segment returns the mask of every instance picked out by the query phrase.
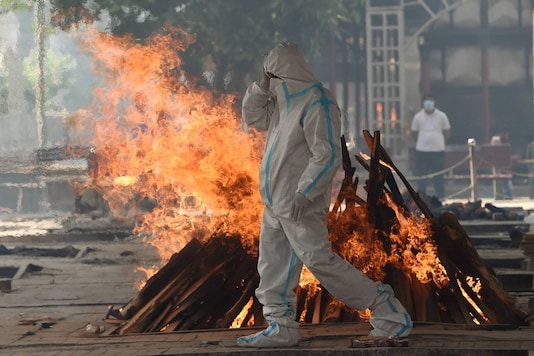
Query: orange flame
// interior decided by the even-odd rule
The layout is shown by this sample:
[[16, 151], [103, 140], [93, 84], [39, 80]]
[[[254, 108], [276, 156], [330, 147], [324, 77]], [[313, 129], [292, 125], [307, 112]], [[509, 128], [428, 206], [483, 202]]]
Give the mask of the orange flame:
[[250, 308], [252, 308], [253, 302], [253, 298], [251, 297], [247, 303], [234, 320], [231, 325], [230, 328], [240, 328], [246, 326], [254, 326], [254, 320], [253, 315], [250, 319], [247, 324], [248, 325], [243, 325], [245, 318], [249, 312]]
[[[95, 163], [86, 186], [101, 192], [115, 215], [136, 220], [135, 232], [144, 237], [144, 241], [156, 247], [164, 263], [193, 238], [205, 239], [218, 229], [239, 234], [245, 246], [255, 254], [262, 207], [258, 190], [258, 170], [263, 141], [263, 137], [242, 131], [235, 107], [236, 96], [219, 93], [197, 85], [194, 79], [181, 69], [181, 60], [176, 52], [183, 52], [194, 41], [194, 37], [177, 28], [167, 28], [165, 34], [154, 35], [145, 44], [137, 43], [129, 36], [120, 37], [89, 31], [84, 39], [86, 47], [92, 54], [98, 67], [102, 83], [94, 92], [94, 103], [91, 108], [79, 112], [72, 124], [91, 128], [90, 144], [95, 147]], [[347, 216], [357, 228], [343, 241], [339, 241], [338, 253], [372, 278], [378, 280], [384, 279], [384, 265], [391, 263], [408, 273], [412, 273], [423, 283], [434, 281], [438, 286], [447, 284], [448, 278], [437, 256], [436, 247], [429, 238], [431, 231], [427, 221], [401, 211], [389, 201], [399, 221], [390, 237], [392, 244], [389, 253], [385, 250], [382, 241], [375, 238], [376, 232], [367, 221], [364, 210]], [[318, 281], [304, 270], [300, 283], [307, 288], [318, 288]], [[144, 268], [148, 274], [155, 273], [156, 268]]]
[[[468, 302], [482, 319], [486, 322], [490, 322], [489, 318], [486, 315], [470, 295], [464, 288], [460, 282], [458, 285], [462, 294], [467, 302]], [[476, 295], [481, 300], [480, 290], [481, 292], [482, 284], [480, 278], [469, 276], [465, 276], [465, 279], [469, 287]], [[476, 324], [480, 324], [480, 321], [474, 316], [470, 313], [473, 318], [473, 322]]]
[[166, 28], [166, 33], [152, 36], [145, 44], [137, 43], [129, 36], [118, 37], [89, 30], [83, 40], [86, 48], [93, 55], [101, 83], [94, 93], [94, 102], [91, 108], [79, 112], [74, 124], [80, 124], [92, 132], [87, 143], [95, 147], [95, 165], [87, 185], [101, 192], [115, 215], [136, 220], [135, 232], [143, 236], [146, 242], [156, 246], [164, 263], [193, 238], [205, 239], [217, 229], [223, 229], [229, 233], [239, 233], [243, 238], [243, 243], [253, 251], [259, 230], [261, 206], [258, 190], [258, 171], [262, 139], [240, 129], [240, 122], [234, 106], [236, 99], [234, 95], [216, 93], [199, 85], [181, 69], [181, 62], [178, 52], [182, 52], [194, 41], [194, 37], [177, 28]]
[[369, 223], [366, 209], [353, 209], [349, 211], [345, 211], [343, 219], [350, 219], [350, 225], [354, 228], [350, 235], [344, 237], [340, 241], [339, 231], [332, 231], [329, 238], [336, 243], [338, 253], [370, 277], [376, 280], [384, 280], [385, 276], [384, 266], [391, 264], [409, 275], [413, 274], [421, 283], [428, 283], [433, 282], [438, 286], [446, 286], [450, 280], [444, 267], [439, 259], [436, 245], [431, 238], [431, 226], [428, 220], [407, 212], [393, 203], [390, 196], [386, 195], [386, 204], [395, 212], [396, 224], [389, 233], [388, 238], [391, 245], [387, 250], [382, 240], [376, 237], [380, 235]]

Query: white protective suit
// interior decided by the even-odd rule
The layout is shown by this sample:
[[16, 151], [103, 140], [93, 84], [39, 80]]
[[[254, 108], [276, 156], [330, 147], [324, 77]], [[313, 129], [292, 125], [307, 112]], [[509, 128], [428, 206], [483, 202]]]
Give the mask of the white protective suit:
[[[268, 131], [264, 155], [260, 169], [260, 189], [262, 200], [265, 205], [260, 236], [258, 266], [261, 281], [255, 295], [263, 305], [263, 312], [269, 324], [268, 328], [256, 334], [238, 339], [237, 343], [242, 346], [269, 347], [297, 345], [299, 341], [298, 327], [299, 323], [295, 321], [296, 299], [295, 289], [299, 281], [301, 270], [304, 263], [330, 293], [350, 307], [359, 310], [382, 308], [381, 313], [372, 313], [371, 322], [376, 336], [407, 336], [411, 329], [411, 319], [399, 301], [394, 297], [391, 287], [372, 280], [331, 250], [326, 223], [327, 214], [330, 203], [332, 180], [340, 165], [340, 141], [341, 127], [340, 112], [331, 93], [318, 82], [300, 51], [295, 45], [284, 43], [272, 49], [264, 61], [264, 70], [281, 79], [278, 85], [271, 84], [274, 94], [254, 83], [248, 88], [243, 101], [243, 116], [248, 126]], [[290, 208], [296, 192], [302, 193], [311, 202], [302, 219], [296, 222], [291, 219]]]

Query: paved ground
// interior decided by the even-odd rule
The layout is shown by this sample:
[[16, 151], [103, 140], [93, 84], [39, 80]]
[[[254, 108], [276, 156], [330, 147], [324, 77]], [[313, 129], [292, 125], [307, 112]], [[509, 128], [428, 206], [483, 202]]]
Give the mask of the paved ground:
[[[213, 355], [217, 354], [340, 355], [346, 354], [359, 355], [534, 355], [534, 333], [534, 328], [523, 328], [511, 330], [481, 330], [462, 325], [417, 324], [410, 337], [408, 348], [349, 349], [352, 337], [367, 335], [370, 329], [367, 323], [302, 326], [304, 340], [299, 347], [280, 350], [249, 350], [238, 348], [233, 344], [236, 337], [257, 330], [218, 330], [115, 336], [108, 335], [116, 326], [102, 321], [109, 305], [122, 306], [137, 293], [134, 285], [140, 275], [134, 270], [137, 265], [158, 264], [156, 252], [138, 239], [129, 237], [104, 241], [82, 233], [68, 235], [55, 233], [61, 228], [57, 218], [44, 219], [19, 217], [18, 219], [4, 219], [0, 229], [0, 243], [9, 249], [24, 246], [47, 248], [63, 248], [75, 256], [70, 258], [47, 257], [26, 257], [19, 255], [5, 255], [1, 257], [0, 267], [18, 266], [10, 290], [0, 294], [0, 355], [129, 355], [171, 355], [182, 354]], [[498, 206], [522, 206], [527, 210], [534, 209], [534, 204], [530, 199], [518, 197], [514, 200], [493, 202]], [[99, 335], [86, 331], [87, 323], [104, 328]]]

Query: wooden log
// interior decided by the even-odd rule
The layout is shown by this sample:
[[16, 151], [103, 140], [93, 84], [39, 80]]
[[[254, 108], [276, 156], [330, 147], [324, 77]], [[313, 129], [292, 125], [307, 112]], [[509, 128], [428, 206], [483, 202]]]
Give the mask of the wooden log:
[[[390, 285], [394, 291], [396, 296], [406, 309], [411, 316], [415, 316], [415, 304], [424, 303], [424, 300], [413, 300], [412, 279], [403, 272], [396, 268], [391, 265], [386, 266], [387, 274], [387, 278], [383, 281]], [[420, 320], [425, 320], [423, 319], [417, 319]]]
[[[159, 325], [155, 329], [160, 329], [165, 325], [171, 323], [176, 318], [185, 313], [191, 312], [194, 308], [190, 308], [194, 305], [203, 297], [207, 295], [212, 291], [221, 288], [224, 281], [224, 275], [220, 272], [226, 263], [223, 262], [214, 268], [213, 271], [199, 279], [188, 288], [177, 298], [178, 300], [172, 302], [174, 306], [172, 312], [167, 313], [165, 317]], [[202, 309], [207, 310], [204, 305]], [[154, 330], [146, 330], [150, 332]]]
[[254, 310], [251, 306], [248, 311], [244, 318], [243, 317], [242, 326], [240, 327], [244, 327], [249, 326], [250, 320], [253, 319], [254, 314]]
[[456, 298], [457, 304], [461, 313], [463, 317], [464, 323], [469, 324], [475, 324], [475, 319], [480, 321], [478, 317], [472, 314], [472, 308], [470, 304], [466, 300], [458, 283], [458, 280], [453, 276], [457, 275], [453, 272], [450, 277], [451, 283], [449, 286], [451, 289], [455, 298]]
[[222, 288], [222, 283], [224, 282], [225, 274], [224, 269], [228, 262], [227, 261], [223, 261], [216, 266], [210, 271], [194, 281], [189, 287], [176, 296], [173, 302], [175, 306], [175, 310], [166, 317], [170, 320], [169, 321], [173, 319], [175, 315], [178, 315], [186, 310], [200, 298], [213, 290], [218, 291]]
[[[215, 274], [213, 277], [198, 285], [192, 295], [182, 302], [176, 304], [176, 311], [169, 314], [168, 320], [169, 322], [189, 309], [202, 309], [205, 313], [205, 318], [195, 322], [195, 329], [215, 328], [223, 316], [229, 317], [226, 311], [232, 308], [233, 304], [242, 297], [247, 296], [242, 300], [248, 301], [252, 295], [254, 290], [257, 286], [258, 279], [241, 273], [228, 265], [221, 267], [220, 273]], [[239, 279], [245, 278], [252, 281], [246, 294], [243, 293], [243, 288], [239, 286]], [[223, 327], [229, 327], [237, 315], [236, 313], [232, 319], [228, 319], [228, 323]], [[230, 263], [234, 264], [238, 261], [235, 260]], [[191, 324], [187, 320], [186, 325]], [[209, 288], [204, 286], [209, 284]]]
[[[175, 295], [179, 294], [181, 290], [191, 284], [198, 272], [198, 265], [194, 264], [189, 264], [180, 270], [168, 281], [166, 285], [162, 287], [154, 297], [141, 308], [128, 320], [120, 327], [119, 334], [143, 332], [166, 307], [169, 302]], [[193, 256], [192, 260], [202, 255], [202, 248]]]
[[[385, 180], [390, 189], [384, 188], [384, 192], [389, 192], [393, 198], [393, 200], [397, 205], [402, 207], [407, 210], [404, 199], [401, 193], [397, 183], [393, 175], [390, 167], [386, 165], [380, 160], [381, 169], [385, 175]], [[357, 156], [356, 158], [362, 167], [368, 171], [370, 170], [370, 166], [368, 165], [366, 161], [363, 157]]]
[[498, 323], [498, 320], [492, 310], [489, 309], [482, 301], [473, 289], [473, 287], [469, 284], [465, 275], [460, 271], [456, 275], [456, 280], [458, 281], [458, 285], [461, 287], [465, 297], [468, 298], [469, 305], [472, 305], [472, 313], [481, 324], [489, 322], [492, 323]]
[[303, 320], [305, 317], [305, 311], [307, 308], [308, 290], [298, 285], [295, 291], [295, 292], [297, 296], [296, 315], [296, 320]]
[[[434, 217], [431, 211], [408, 181], [402, 172], [398, 168], [393, 161], [385, 149], [381, 145], [379, 149], [381, 159], [382, 159], [393, 168], [407, 189], [412, 198], [421, 211], [427, 219], [433, 219]], [[364, 139], [368, 142], [373, 138], [368, 130], [363, 130]]]
[[352, 165], [350, 158], [350, 155], [347, 148], [345, 138], [342, 134], [341, 141], [342, 160], [342, 164], [344, 171], [344, 178], [339, 192], [333, 206], [332, 211], [338, 212], [341, 203], [348, 198], [356, 192], [352, 192], [353, 179], [356, 169]]
[[317, 294], [315, 293], [311, 293], [308, 291], [306, 308], [304, 311], [304, 322], [309, 324], [313, 322], [313, 318], [317, 296]]
[[[198, 263], [191, 263], [184, 268], [176, 275], [151, 299], [150, 303], [146, 303], [134, 316], [122, 325], [119, 331], [120, 334], [135, 332], [142, 332], [147, 326], [151, 325], [153, 321], [172, 299], [177, 295], [182, 295], [182, 291], [197, 280], [202, 276], [208, 274], [230, 254], [234, 253], [239, 248], [243, 249], [239, 238], [231, 238], [221, 234], [213, 237], [196, 253]], [[225, 251], [226, 253], [220, 252]]]
[[[221, 327], [229, 328], [237, 316], [246, 304], [251, 298], [255, 297], [254, 293], [259, 283], [259, 277], [256, 267], [256, 260], [243, 249], [241, 252], [228, 268], [225, 269], [225, 281], [222, 289], [207, 297], [213, 303], [213, 309], [209, 318], [208, 322], [204, 323], [206, 328], [216, 328], [221, 320], [225, 320], [225, 324]], [[237, 306], [238, 303], [242, 305], [240, 309]]]
[[521, 238], [519, 247], [522, 250], [525, 255], [530, 257], [534, 256], [534, 232], [525, 232], [527, 233], [523, 233]]
[[129, 301], [126, 305], [119, 309], [121, 315], [123, 319], [128, 319], [134, 315], [145, 303], [153, 298], [172, 278], [172, 276], [189, 264], [194, 256], [200, 250], [202, 243], [196, 239], [192, 239], [180, 252], [173, 254], [169, 260], [158, 272], [148, 279], [145, 285], [134, 298]]
[[352, 309], [350, 309], [346, 307], [342, 309], [340, 321], [343, 322], [349, 322], [360, 321], [362, 320], [358, 312]]
[[[357, 156], [356, 159], [365, 170], [369, 172], [371, 168], [367, 163], [363, 157]], [[389, 191], [387, 187], [384, 186], [383, 189], [385, 193], [388, 193], [392, 195], [391, 191]], [[367, 202], [366, 201], [363, 205], [367, 206]], [[398, 190], [398, 186], [395, 182], [395, 186], [397, 187]], [[388, 169], [388, 170], [391, 174], [391, 170]], [[392, 176], [391, 176], [392, 178], [394, 177]], [[400, 190], [399, 193], [400, 195]]]
[[390, 188], [390, 190], [392, 197], [393, 202], [398, 206], [403, 208], [404, 210], [408, 210], [401, 192], [395, 179], [390, 168], [388, 167], [382, 167], [382, 168], [385, 173], [385, 179], [387, 184]]
[[135, 333], [143, 332], [166, 307], [170, 299], [185, 285], [190, 284], [192, 279], [189, 268], [184, 268], [179, 274], [170, 280], [168, 284], [159, 291], [150, 302], [146, 303], [143, 307], [121, 326], [118, 334]]
[[163, 319], [165, 319], [169, 312], [174, 308], [174, 304], [170, 302], [168, 302], [158, 315], [156, 315], [155, 319], [151, 321], [151, 323], [147, 325], [143, 331], [144, 332], [162, 331], [161, 330], [161, 328], [157, 328], [159, 327], [157, 326], [161, 324]]
[[381, 193], [383, 186], [380, 182], [379, 161], [379, 156], [378, 152], [380, 144], [380, 136], [379, 132], [375, 132], [375, 136], [372, 141], [370, 146], [371, 152], [371, 159], [369, 173], [369, 178], [367, 182], [367, 203], [368, 221], [371, 226], [376, 227], [376, 207], [378, 203]]
[[252, 308], [254, 319], [254, 325], [257, 326], [266, 326], [267, 324], [265, 319], [263, 315], [263, 307], [256, 297], [254, 297]]
[[[395, 166], [386, 151], [381, 147], [379, 151], [381, 157], [386, 163], [391, 165], [397, 172], [405, 184], [412, 195], [416, 203], [426, 217], [432, 220], [433, 216], [424, 202], [420, 199], [418, 195], [410, 186], [402, 174]], [[457, 300], [462, 300], [457, 305], [455, 309], [461, 314], [462, 314], [464, 319], [467, 318], [466, 314], [472, 313], [471, 306], [466, 300], [463, 295], [460, 299], [458, 296], [458, 292], [453, 291], [453, 295], [455, 295]], [[368, 132], [364, 132], [364, 134], [366, 141], [371, 148], [375, 144], [375, 140]], [[455, 317], [458, 318], [458, 313], [456, 313]], [[459, 286], [456, 286], [456, 289], [459, 289]], [[468, 323], [473, 320], [467, 320]], [[456, 252], [459, 249], [455, 248]], [[450, 278], [455, 278], [454, 276]], [[516, 318], [517, 320], [521, 318]], [[435, 222], [432, 223], [435, 225]]]
[[186, 317], [182, 318], [179, 318], [168, 324], [163, 327], [160, 331], [165, 332], [173, 332], [180, 329], [180, 327], [185, 321]]
[[438, 288], [437, 292], [439, 296], [438, 302], [442, 306], [441, 315], [441, 319], [445, 322], [464, 324], [466, 323], [465, 317], [460, 308], [461, 308], [454, 292], [449, 286], [445, 286], [447, 287]]
[[[233, 253], [222, 260], [220, 264], [216, 266], [200, 278], [179, 296], [177, 296], [173, 302], [174, 306], [174, 310], [163, 320], [163, 324], [171, 323], [174, 319], [185, 313], [190, 309], [202, 309], [205, 314], [195, 313], [195, 318], [200, 318], [193, 323], [196, 329], [215, 328], [218, 320], [234, 305], [237, 300], [242, 299], [246, 303], [252, 294], [254, 289], [257, 285], [258, 278], [255, 271], [255, 261], [241, 248], [236, 248]], [[243, 280], [250, 280], [254, 282], [248, 289], [247, 297], [243, 297], [243, 293], [244, 287]], [[191, 321], [186, 320], [181, 328], [188, 325], [192, 325]], [[231, 325], [232, 319], [226, 327]], [[204, 315], [205, 319], [199, 317]]]
[[204, 329], [204, 327], [196, 328], [198, 327], [196, 326], [201, 324], [201, 320], [205, 318], [207, 316], [209, 316], [209, 311], [203, 308], [195, 308], [192, 314], [190, 315], [185, 319], [183, 321], [179, 327], [175, 327], [174, 329], [175, 331], [184, 330], [200, 329]]
[[216, 298], [216, 293], [211, 293], [211, 291], [221, 288], [224, 283], [224, 274], [216, 274], [206, 283], [213, 284], [213, 288], [203, 287], [198, 290], [196, 296], [192, 295], [185, 303], [182, 308], [188, 311], [187, 313], [178, 315], [184, 315], [186, 316], [179, 328], [175, 328], [176, 331], [180, 330], [203, 329], [214, 328], [209, 326], [213, 325], [221, 311], [216, 309], [218, 309], [218, 302]]
[[321, 320], [321, 323], [337, 322], [340, 321], [342, 309], [343, 309], [343, 304], [339, 301], [338, 301], [330, 295], [329, 294], [328, 298], [323, 316]]
[[436, 290], [435, 285], [431, 282], [423, 284], [416, 278], [412, 275], [411, 281], [411, 285], [413, 296], [414, 311], [413, 318], [418, 321], [437, 322], [441, 322], [442, 320], [437, 300], [436, 299]]
[[315, 294], [314, 299], [314, 304], [312, 308], [312, 312], [311, 321], [312, 324], [316, 324], [320, 323], [321, 320], [322, 302], [323, 289], [319, 287]]
[[517, 325], [523, 325], [527, 314], [516, 307], [516, 299], [506, 291], [502, 283], [498, 278], [492, 269], [488, 267], [480, 257], [467, 234], [454, 215], [445, 213], [440, 216], [439, 222], [443, 230], [434, 232], [433, 236], [437, 243], [440, 256], [447, 256], [456, 267], [465, 274], [474, 278], [479, 278], [481, 282], [480, 298], [488, 308], [492, 309], [499, 323]]
[[226, 311], [223, 318], [217, 320], [216, 328], [226, 328], [230, 327], [236, 318], [243, 309], [248, 303], [253, 296], [254, 292], [258, 285], [259, 280], [259, 276], [256, 274], [246, 282], [246, 285], [242, 292], [240, 297], [232, 307]]

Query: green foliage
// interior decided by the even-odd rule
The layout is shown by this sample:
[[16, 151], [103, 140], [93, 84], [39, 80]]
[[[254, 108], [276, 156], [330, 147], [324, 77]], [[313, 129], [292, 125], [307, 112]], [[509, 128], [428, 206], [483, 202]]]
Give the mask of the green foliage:
[[[215, 86], [221, 89], [242, 90], [246, 80], [259, 77], [263, 55], [279, 42], [287, 40], [298, 43], [309, 59], [325, 57], [328, 50], [328, 41], [332, 35], [339, 39], [351, 36], [351, 27], [346, 24], [359, 24], [363, 0], [229, 0], [183, 0], [179, 2], [150, 0], [94, 0], [90, 2], [82, 0], [51, 0], [55, 12], [58, 26], [69, 28], [73, 23], [93, 21], [108, 13], [110, 19], [109, 28], [111, 32], [118, 34], [130, 34], [134, 37], [142, 40], [157, 32], [161, 32], [167, 24], [181, 27], [189, 33], [196, 34], [197, 42], [191, 46], [184, 59], [187, 71], [201, 76], [208, 65], [215, 66]], [[228, 88], [225, 79], [229, 73], [233, 77], [232, 86]]]
[[[76, 83], [73, 74], [77, 67], [77, 61], [70, 55], [59, 55], [53, 51], [46, 51], [44, 64], [44, 68], [47, 98], [52, 98], [62, 91], [70, 92], [74, 87]], [[33, 48], [29, 56], [24, 59], [23, 64], [24, 77], [28, 80], [29, 87], [31, 87], [33, 92], [37, 92], [38, 81], [39, 75], [38, 56], [37, 48]], [[47, 102], [47, 107], [51, 104]]]
[[31, 5], [29, 1], [19, 0], [0, 0], [0, 13], [4, 13], [10, 11], [15, 11], [27, 9], [31, 7]]

